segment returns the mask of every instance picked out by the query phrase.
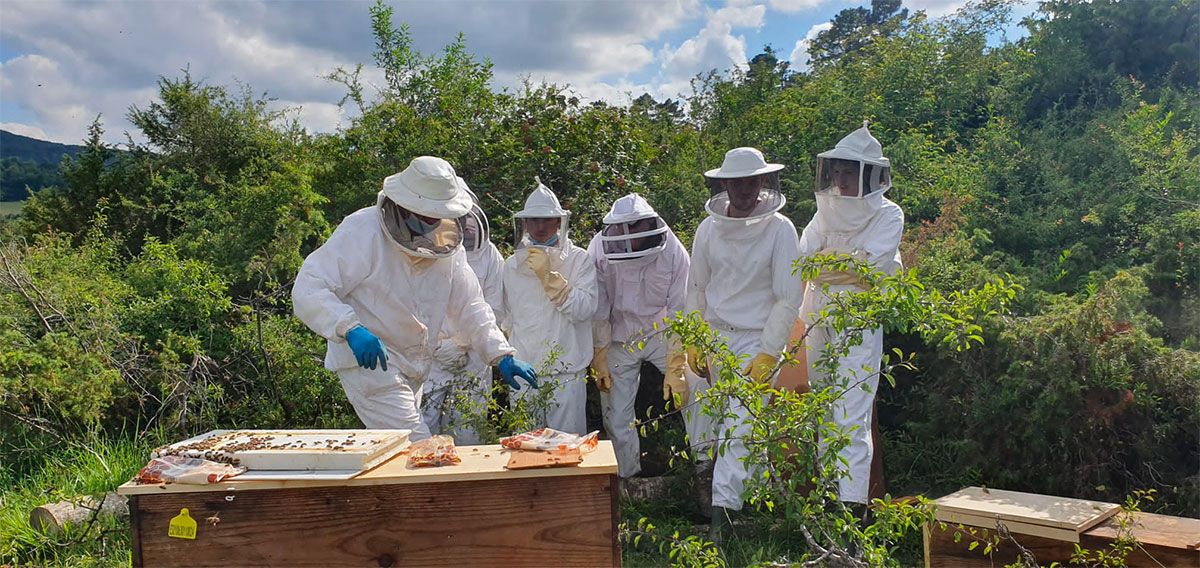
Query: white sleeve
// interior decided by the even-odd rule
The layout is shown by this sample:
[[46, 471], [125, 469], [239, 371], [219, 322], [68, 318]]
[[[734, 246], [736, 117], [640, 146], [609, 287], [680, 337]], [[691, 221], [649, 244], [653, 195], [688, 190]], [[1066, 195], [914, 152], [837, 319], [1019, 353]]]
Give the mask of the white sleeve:
[[902, 261], [899, 253], [899, 247], [904, 227], [904, 215], [898, 205], [888, 209], [880, 224], [872, 229], [872, 233], [866, 236], [864, 247], [867, 254], [867, 260], [876, 270], [892, 276], [903, 269]]
[[568, 262], [571, 269], [569, 275], [564, 275], [570, 287], [568, 297], [560, 306], [556, 306], [557, 310], [565, 315], [571, 320], [576, 322], [593, 320], [597, 307], [597, 291], [598, 285], [595, 266], [590, 256], [581, 249], [573, 246], [573, 250], [568, 256]]
[[813, 255], [824, 248], [824, 237], [816, 227], [817, 223], [815, 218], [802, 230], [799, 243], [799, 257], [808, 257]]
[[684, 312], [699, 311], [703, 317], [707, 307], [705, 291], [710, 279], [711, 275], [707, 257], [707, 225], [702, 222], [695, 235], [686, 284], [686, 291], [684, 305]]
[[473, 350], [479, 354], [483, 360], [491, 363], [505, 355], [512, 354], [514, 350], [504, 337], [497, 325], [493, 312], [484, 298], [478, 280], [460, 253], [454, 256], [450, 284], [451, 288], [447, 310], [447, 322], [455, 336], [462, 337], [469, 340]]
[[293, 309], [295, 314], [306, 326], [328, 340], [342, 342], [349, 329], [358, 323], [358, 318], [352, 307], [341, 299], [353, 289], [372, 271], [371, 260], [375, 255], [365, 254], [364, 249], [374, 245], [361, 242], [363, 235], [344, 224], [337, 228], [327, 241], [304, 260], [295, 280], [292, 290]]
[[765, 353], [777, 355], [782, 351], [799, 315], [799, 311], [803, 298], [803, 288], [799, 275], [793, 275], [793, 263], [799, 256], [799, 240], [794, 226], [789, 222], [785, 222], [775, 231], [772, 259], [772, 288], [776, 301], [769, 314], [760, 337], [760, 349]]
[[504, 259], [496, 247], [492, 243], [487, 243], [489, 260], [488, 269], [484, 277], [480, 279], [485, 299], [493, 310], [497, 323], [504, 320], [503, 310], [503, 280], [502, 275], [504, 264]]
[[601, 254], [599, 250], [599, 238], [597, 234], [590, 243], [587, 251], [595, 269], [597, 286], [596, 295], [596, 309], [593, 318], [593, 346], [597, 348], [608, 347], [612, 341], [611, 322], [612, 304], [607, 292], [605, 268], [601, 260]]
[[690, 264], [689, 255], [681, 243], [676, 242], [674, 249], [674, 258], [672, 259], [671, 274], [672, 279], [668, 290], [667, 305], [667, 315], [672, 318], [679, 312], [685, 309], [685, 299], [688, 292], [688, 287]]

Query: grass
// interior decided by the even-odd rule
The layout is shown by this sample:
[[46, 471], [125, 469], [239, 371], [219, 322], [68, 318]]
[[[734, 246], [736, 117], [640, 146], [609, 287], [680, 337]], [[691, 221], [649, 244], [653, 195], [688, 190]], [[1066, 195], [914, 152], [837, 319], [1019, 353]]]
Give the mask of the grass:
[[98, 519], [91, 525], [70, 526], [61, 534], [53, 536], [42, 535], [28, 525], [28, 513], [37, 506], [79, 496], [105, 494], [130, 479], [145, 463], [150, 451], [155, 445], [153, 440], [112, 440], [93, 436], [47, 455], [42, 465], [27, 475], [21, 476], [9, 469], [0, 470], [0, 565], [113, 566], [128, 566], [130, 562], [130, 532], [127, 520]]
[[20, 213], [25, 203], [24, 201], [2, 201], [0, 204], [0, 219], [9, 216], [15, 216]]

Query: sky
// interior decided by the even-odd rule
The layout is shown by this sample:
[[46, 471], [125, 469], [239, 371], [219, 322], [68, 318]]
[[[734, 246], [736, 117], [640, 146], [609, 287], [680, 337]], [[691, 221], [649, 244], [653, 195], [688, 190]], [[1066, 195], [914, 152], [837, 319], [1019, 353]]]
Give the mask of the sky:
[[[131, 106], [146, 107], [156, 99], [158, 77], [179, 78], [185, 69], [208, 84], [235, 87], [240, 83], [276, 99], [273, 106], [295, 109], [302, 124], [314, 132], [331, 132], [348, 125], [350, 109], [337, 106], [346, 89], [324, 77], [337, 68], [363, 63], [366, 84], [382, 84], [382, 75], [370, 64], [373, 47], [369, 10], [374, 0], [231, 0], [209, 1], [159, 0], [114, 1], [4, 0], [0, 2], [0, 128], [28, 136], [65, 143], [81, 143], [92, 120], [101, 115], [109, 142], [122, 142], [132, 127], [124, 117]], [[582, 99], [622, 104], [646, 92], [660, 100], [690, 93], [690, 77], [702, 72], [743, 66], [767, 44], [796, 68], [807, 68], [807, 44], [840, 9], [869, 4], [869, 0], [514, 0], [390, 1], [396, 23], [408, 23], [417, 49], [425, 53], [436, 53], [462, 31], [471, 52], [494, 63], [494, 87], [515, 89], [524, 78], [570, 85]], [[950, 14], [966, 0], [905, 0], [905, 7], [935, 17]]]

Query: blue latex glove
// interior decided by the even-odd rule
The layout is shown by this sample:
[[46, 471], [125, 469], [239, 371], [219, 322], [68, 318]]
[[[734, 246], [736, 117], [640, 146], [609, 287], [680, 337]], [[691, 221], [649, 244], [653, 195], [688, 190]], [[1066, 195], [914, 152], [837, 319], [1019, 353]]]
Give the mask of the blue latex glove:
[[511, 355], [506, 355], [498, 362], [497, 366], [501, 373], [503, 381], [512, 389], [518, 389], [521, 387], [514, 377], [518, 376], [522, 378], [533, 388], [538, 388], [538, 384], [536, 378], [536, 374], [532, 366], [525, 362], [515, 358]]
[[378, 364], [383, 371], [387, 371], [387, 360], [386, 353], [381, 341], [364, 326], [358, 325], [349, 331], [346, 335], [346, 339], [360, 366], [374, 370]]

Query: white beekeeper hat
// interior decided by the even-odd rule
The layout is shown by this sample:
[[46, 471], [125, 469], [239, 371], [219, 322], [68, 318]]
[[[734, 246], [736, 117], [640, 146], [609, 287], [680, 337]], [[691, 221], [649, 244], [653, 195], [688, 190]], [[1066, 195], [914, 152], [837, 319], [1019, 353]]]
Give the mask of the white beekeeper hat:
[[473, 203], [465, 182], [457, 176], [452, 166], [443, 159], [430, 156], [421, 156], [412, 160], [409, 166], [402, 171], [387, 177], [384, 181], [381, 193], [393, 202], [407, 210], [423, 216], [441, 219], [451, 219], [461, 217], [469, 212]]
[[705, 177], [719, 179], [740, 178], [775, 172], [784, 169], [785, 165], [779, 164], [767, 163], [761, 151], [751, 147], [739, 147], [728, 151], [725, 155], [723, 162], [720, 168], [710, 170], [705, 173]]

